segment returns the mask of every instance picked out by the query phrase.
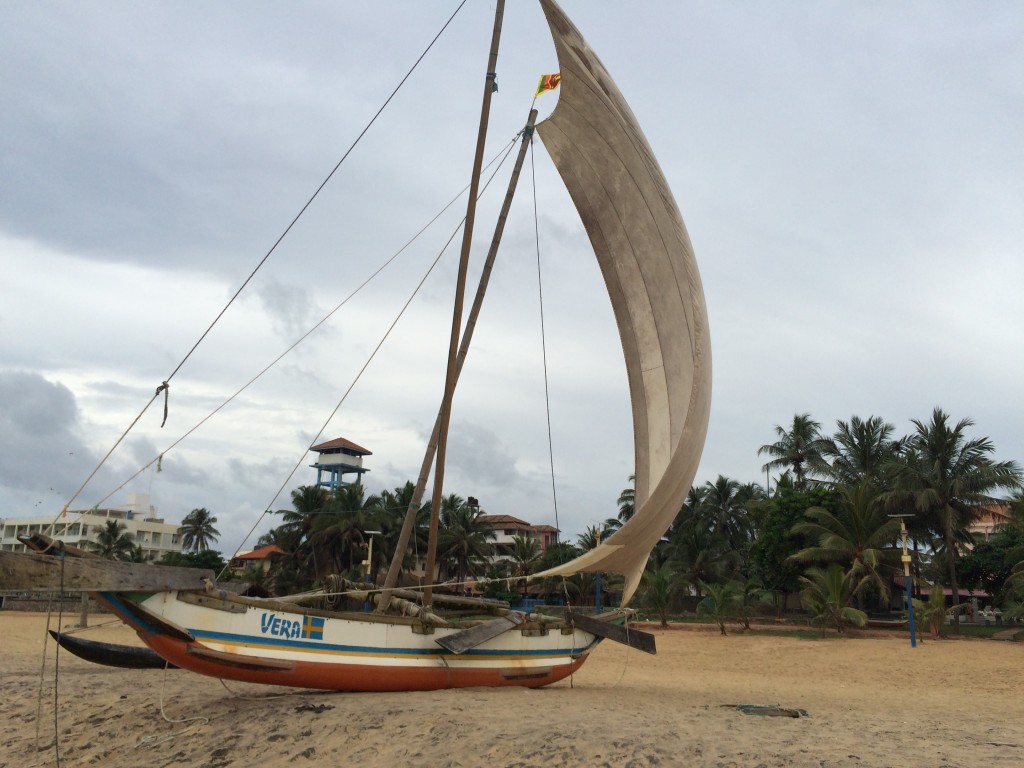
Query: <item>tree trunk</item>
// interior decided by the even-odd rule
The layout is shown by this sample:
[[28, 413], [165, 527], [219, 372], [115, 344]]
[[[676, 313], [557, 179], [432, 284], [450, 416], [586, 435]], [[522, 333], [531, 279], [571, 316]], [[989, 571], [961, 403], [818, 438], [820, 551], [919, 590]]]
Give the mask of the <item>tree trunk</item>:
[[946, 534], [947, 559], [949, 570], [953, 601], [953, 614], [954, 634], [960, 634], [959, 608], [959, 591], [955, 565], [956, 553], [952, 535], [951, 527], [947, 527]]

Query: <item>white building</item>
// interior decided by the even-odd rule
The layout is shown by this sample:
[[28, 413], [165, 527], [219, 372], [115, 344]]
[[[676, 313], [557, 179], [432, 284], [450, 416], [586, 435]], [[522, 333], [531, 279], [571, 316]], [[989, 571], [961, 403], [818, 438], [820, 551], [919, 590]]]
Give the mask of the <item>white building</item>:
[[145, 560], [158, 560], [167, 552], [182, 552], [179, 524], [169, 523], [157, 516], [157, 511], [146, 494], [129, 494], [127, 506], [103, 509], [96, 508], [85, 511], [68, 511], [66, 516], [59, 517], [55, 523], [52, 516], [9, 518], [0, 521], [0, 550], [22, 552], [27, 549], [16, 537], [38, 532], [61, 540], [70, 545], [88, 550], [88, 542], [96, 542], [98, 533], [104, 528], [109, 520], [117, 520], [125, 526], [125, 532], [131, 535], [136, 545], [141, 547]]

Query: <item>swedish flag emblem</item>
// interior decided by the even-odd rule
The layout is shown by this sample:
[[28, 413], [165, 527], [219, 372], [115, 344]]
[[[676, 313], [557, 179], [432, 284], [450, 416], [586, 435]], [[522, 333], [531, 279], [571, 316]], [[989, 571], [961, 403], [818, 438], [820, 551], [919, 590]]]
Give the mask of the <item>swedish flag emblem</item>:
[[308, 639], [323, 640], [323, 630], [325, 619], [321, 617], [307, 616], [303, 616], [302, 631], [302, 637]]

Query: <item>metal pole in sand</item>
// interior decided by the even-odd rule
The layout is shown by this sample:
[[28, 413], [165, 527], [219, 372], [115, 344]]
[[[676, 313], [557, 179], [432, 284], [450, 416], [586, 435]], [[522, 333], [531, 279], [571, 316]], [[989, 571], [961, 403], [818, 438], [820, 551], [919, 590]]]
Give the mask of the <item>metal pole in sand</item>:
[[912, 597], [912, 589], [910, 569], [911, 557], [908, 552], [907, 537], [907, 531], [904, 518], [913, 516], [908, 514], [901, 515], [890, 515], [890, 517], [897, 517], [900, 519], [902, 543], [902, 554], [901, 558], [904, 568], [905, 580], [906, 603], [908, 612], [911, 647], [916, 647], [916, 641], [915, 624]]

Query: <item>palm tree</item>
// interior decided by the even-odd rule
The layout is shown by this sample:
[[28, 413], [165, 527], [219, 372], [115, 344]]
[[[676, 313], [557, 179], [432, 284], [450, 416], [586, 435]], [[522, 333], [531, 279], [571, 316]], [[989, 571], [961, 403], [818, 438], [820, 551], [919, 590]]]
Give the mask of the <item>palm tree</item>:
[[914, 613], [921, 625], [928, 627], [933, 638], [939, 638], [942, 633], [942, 627], [947, 617], [961, 613], [969, 605], [965, 604], [951, 607], [946, 607], [944, 592], [941, 584], [932, 584], [928, 601], [913, 599]]
[[700, 507], [700, 511], [714, 532], [724, 538], [729, 549], [739, 553], [749, 541], [752, 532], [743, 497], [743, 487], [738, 481], [719, 475], [714, 483], [708, 482], [705, 486], [705, 491]]
[[738, 602], [738, 612], [743, 622], [744, 628], [748, 630], [751, 629], [750, 622], [754, 603], [761, 600], [766, 593], [760, 581], [754, 578], [749, 578], [736, 582]]
[[821, 460], [815, 470], [839, 484], [853, 485], [864, 479], [882, 480], [886, 471], [901, 450], [901, 442], [892, 439], [894, 427], [879, 417], [871, 416], [865, 421], [853, 415], [849, 423], [839, 420], [835, 435], [822, 439], [819, 450]]
[[127, 525], [116, 520], [108, 520], [105, 525], [98, 533], [95, 542], [89, 542], [90, 549], [103, 558], [115, 560], [130, 561], [135, 547], [133, 536], [127, 532]]
[[810, 414], [798, 414], [794, 416], [792, 425], [789, 429], [776, 425], [774, 429], [779, 439], [774, 443], [763, 445], [758, 449], [758, 455], [765, 454], [773, 458], [761, 467], [766, 470], [792, 467], [796, 486], [800, 490], [806, 488], [806, 470], [815, 468], [820, 462], [821, 437], [819, 431], [821, 424], [811, 419]]
[[532, 537], [514, 536], [511, 556], [516, 576], [524, 577], [530, 574], [541, 555], [540, 541]]
[[725, 626], [726, 620], [736, 615], [740, 604], [740, 592], [735, 582], [712, 584], [701, 582], [700, 587], [707, 594], [698, 605], [697, 610], [699, 614], [711, 616], [719, 626], [720, 632], [723, 636], [727, 634]]
[[603, 532], [598, 526], [592, 525], [587, 527], [584, 531], [577, 536], [577, 544], [580, 549], [585, 552], [596, 548], [601, 543]]
[[469, 575], [476, 575], [479, 568], [493, 552], [492, 540], [497, 536], [492, 529], [480, 520], [484, 513], [480, 507], [471, 507], [459, 496], [452, 494], [443, 499], [440, 518], [441, 527], [438, 539], [438, 553], [439, 561], [446, 564], [456, 577], [457, 583], [461, 589]]
[[795, 524], [792, 529], [794, 533], [806, 535], [818, 543], [794, 554], [791, 559], [803, 562], [836, 561], [859, 570], [863, 569], [878, 589], [884, 601], [888, 599], [887, 581], [882, 572], [884, 565], [898, 563], [899, 550], [894, 546], [900, 531], [900, 522], [887, 516], [880, 491], [865, 478], [856, 486], [839, 488], [838, 511], [834, 513], [823, 507], [813, 507], [805, 511], [806, 520]]
[[[383, 532], [383, 545], [380, 550], [381, 560], [386, 561], [394, 552], [397, 546], [406, 513], [411, 503], [415, 490], [414, 484], [408, 481], [402, 486], [397, 486], [391, 491], [385, 490], [367, 502], [374, 528]], [[415, 561], [416, 553], [426, 553], [429, 530], [429, 504], [421, 504], [416, 513], [415, 526], [411, 535], [409, 545], [402, 558], [402, 571], [410, 570]], [[375, 558], [378, 550], [374, 551]]]
[[656, 570], [645, 570], [641, 578], [642, 591], [640, 597], [640, 601], [644, 609], [659, 616], [662, 628], [668, 628], [668, 614], [673, 604], [676, 595], [683, 585], [678, 575], [671, 566], [666, 564]]
[[[374, 498], [366, 499], [364, 486], [355, 483], [337, 486], [327, 506], [314, 517], [313, 528], [309, 533], [307, 539], [317, 566], [317, 577], [330, 572], [341, 573], [359, 570], [366, 541], [365, 531], [369, 528], [367, 506], [377, 504]], [[361, 578], [362, 574], [352, 573]]]
[[[1022, 475], [1020, 467], [1013, 461], [994, 462], [990, 457], [995, 450], [989, 438], [966, 439], [965, 431], [974, 421], [964, 418], [954, 426], [949, 426], [949, 415], [935, 407], [930, 423], [913, 420], [916, 432], [907, 439], [906, 447], [895, 469], [895, 489], [889, 500], [893, 505], [910, 504], [921, 518], [921, 522], [942, 537], [955, 610], [959, 604], [959, 587], [956, 570], [957, 544], [971, 541], [966, 529], [978, 513], [978, 502], [992, 502], [991, 492], [1001, 489], [1013, 489], [1021, 487]], [[959, 614], [954, 612], [955, 628], [959, 632]]]
[[209, 549], [209, 544], [216, 541], [220, 534], [215, 526], [217, 519], [205, 508], [194, 508], [183, 520], [179, 532], [182, 537], [182, 542], [184, 550], [201, 551]]
[[801, 594], [803, 606], [812, 616], [812, 621], [821, 625], [823, 635], [827, 624], [834, 623], [838, 632], [842, 633], [848, 623], [863, 627], [868, 617], [863, 611], [852, 607], [850, 603], [870, 577], [857, 578], [857, 567], [846, 570], [834, 562], [827, 569], [811, 568], [800, 579], [805, 586]]
[[697, 597], [701, 596], [701, 584], [716, 581], [726, 573], [731, 563], [731, 553], [725, 550], [722, 539], [714, 534], [706, 525], [702, 525], [699, 518], [693, 518], [676, 527], [669, 545], [670, 553], [670, 561], [683, 578], [697, 590]]
[[281, 515], [284, 522], [283, 528], [288, 532], [297, 533], [301, 542], [308, 536], [313, 527], [313, 520], [326, 509], [331, 499], [331, 494], [325, 487], [314, 485], [300, 486], [291, 492], [292, 509], [278, 510], [277, 514]]
[[618, 520], [620, 524], [627, 522], [634, 515], [635, 495], [635, 475], [631, 474], [629, 478], [630, 485], [621, 492], [617, 500], [618, 508]]

